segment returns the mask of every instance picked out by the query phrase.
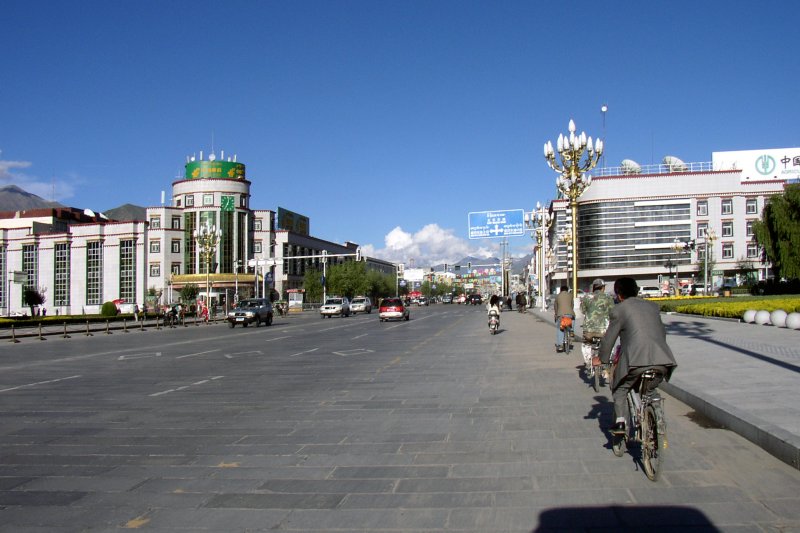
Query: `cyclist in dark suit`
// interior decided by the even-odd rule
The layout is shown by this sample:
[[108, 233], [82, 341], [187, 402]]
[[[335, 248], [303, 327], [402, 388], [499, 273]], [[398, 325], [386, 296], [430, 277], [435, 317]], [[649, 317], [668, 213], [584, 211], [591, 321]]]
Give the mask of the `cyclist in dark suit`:
[[[618, 433], [625, 433], [626, 395], [635, 384], [641, 374], [650, 368], [656, 368], [668, 380], [677, 365], [675, 358], [666, 341], [666, 332], [660, 317], [660, 310], [658, 304], [638, 298], [638, 286], [633, 278], [623, 277], [615, 281], [614, 290], [620, 303], [613, 308], [610, 315], [610, 323], [600, 346], [599, 358], [602, 363], [608, 364], [617, 338], [620, 339], [621, 351], [614, 375], [612, 386], [614, 404], [615, 422], [611, 432]], [[658, 378], [651, 382], [649, 392], [656, 388], [662, 380]]]

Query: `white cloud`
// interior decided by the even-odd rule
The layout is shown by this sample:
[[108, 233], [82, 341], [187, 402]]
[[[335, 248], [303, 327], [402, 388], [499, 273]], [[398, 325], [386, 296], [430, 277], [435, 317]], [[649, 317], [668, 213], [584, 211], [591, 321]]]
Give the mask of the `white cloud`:
[[61, 202], [74, 196], [76, 187], [82, 181], [79, 176], [71, 175], [66, 178], [53, 178], [49, 182], [20, 171], [20, 169], [27, 169], [33, 165], [28, 161], [16, 161], [0, 159], [0, 185], [15, 185], [28, 192], [36, 195], [46, 200], [53, 200]]
[[398, 263], [413, 264], [417, 266], [423, 266], [446, 263], [453, 264], [466, 256], [481, 257], [488, 257], [497, 256], [499, 252], [499, 243], [490, 243], [483, 241], [479, 247], [464, 239], [457, 237], [452, 229], [441, 228], [438, 224], [432, 223], [426, 225], [413, 234], [404, 230], [399, 226], [391, 230], [384, 238], [385, 248], [377, 248], [372, 245], [363, 245], [363, 251], [366, 255]]

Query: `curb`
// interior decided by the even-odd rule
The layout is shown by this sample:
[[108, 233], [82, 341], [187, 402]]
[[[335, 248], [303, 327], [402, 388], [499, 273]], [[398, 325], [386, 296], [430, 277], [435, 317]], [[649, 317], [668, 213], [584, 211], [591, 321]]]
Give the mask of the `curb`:
[[690, 392], [673, 383], [663, 383], [659, 386], [663, 391], [686, 404], [705, 416], [757, 445], [772, 455], [800, 471], [800, 438], [788, 432], [783, 429], [744, 412], [716, 398], [699, 393]]

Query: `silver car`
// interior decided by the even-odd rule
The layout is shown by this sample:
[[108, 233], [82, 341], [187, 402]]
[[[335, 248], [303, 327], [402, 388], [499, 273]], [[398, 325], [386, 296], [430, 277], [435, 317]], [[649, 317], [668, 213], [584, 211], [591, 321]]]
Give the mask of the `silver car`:
[[320, 307], [320, 313], [322, 318], [335, 316], [344, 317], [349, 316], [351, 312], [349, 301], [346, 297], [331, 297], [326, 299], [325, 303]]
[[370, 298], [366, 297], [355, 297], [351, 302], [350, 307], [351, 313], [354, 315], [360, 312], [367, 313], [371, 313], [372, 309], [372, 304]]

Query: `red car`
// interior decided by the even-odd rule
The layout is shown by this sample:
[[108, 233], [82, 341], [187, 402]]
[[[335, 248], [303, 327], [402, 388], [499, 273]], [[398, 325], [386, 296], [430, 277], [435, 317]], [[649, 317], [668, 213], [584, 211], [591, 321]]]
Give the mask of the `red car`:
[[410, 320], [409, 308], [404, 303], [401, 298], [392, 297], [390, 298], [385, 298], [381, 301], [379, 309], [379, 318], [381, 322], [389, 320]]

